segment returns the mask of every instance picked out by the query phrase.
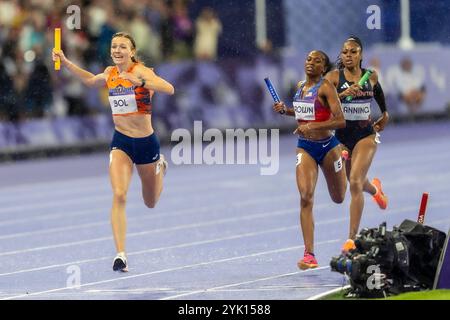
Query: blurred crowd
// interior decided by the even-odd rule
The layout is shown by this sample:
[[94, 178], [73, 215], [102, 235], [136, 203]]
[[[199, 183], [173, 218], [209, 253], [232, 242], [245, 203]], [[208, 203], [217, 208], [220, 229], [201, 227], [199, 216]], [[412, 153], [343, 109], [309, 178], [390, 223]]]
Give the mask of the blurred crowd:
[[[239, 96], [239, 102], [254, 108], [253, 117], [272, 118], [271, 114], [258, 111], [263, 106], [270, 105], [271, 101], [261, 80], [268, 76], [279, 85], [279, 90], [291, 90], [286, 96], [291, 97], [297, 81], [303, 77], [302, 63], [298, 64], [298, 57], [289, 58], [289, 50], [283, 50], [285, 58], [281, 59], [281, 51], [268, 40], [257, 48], [250, 48], [251, 56], [240, 55], [237, 59], [218, 59], [219, 40], [222, 40], [221, 54], [226, 57], [226, 50], [239, 52], [242, 48], [243, 19], [234, 19], [235, 11], [242, 8], [230, 8], [232, 15], [219, 9], [224, 23], [227, 27], [227, 34], [222, 35], [222, 23], [216, 11], [192, 0], [0, 0], [0, 122], [5, 121], [19, 122], [24, 119], [90, 115], [101, 113], [109, 114], [108, 93], [106, 89], [87, 88], [64, 68], [58, 72], [54, 71], [51, 53], [54, 43], [54, 28], [62, 28], [62, 47], [67, 57], [81, 67], [95, 74], [103, 72], [104, 68], [112, 63], [110, 56], [110, 43], [113, 34], [119, 31], [126, 31], [134, 37], [137, 45], [139, 59], [147, 65], [170, 74], [170, 81], [176, 84], [178, 94], [173, 97], [167, 112], [179, 111], [185, 104], [191, 108], [201, 109], [210, 103], [215, 106], [220, 105], [222, 87], [196, 70], [196, 61], [220, 61], [208, 67], [229, 80], [221, 79], [228, 89], [227, 99], [231, 95]], [[428, 97], [434, 98], [433, 89], [445, 91], [445, 81], [439, 68], [420, 60], [417, 54], [399, 63], [393, 60], [388, 64], [384, 61], [383, 72], [378, 68], [391, 110], [401, 115], [407, 114], [416, 115], [426, 111], [425, 107], [440, 106], [440, 99], [427, 101]], [[187, 87], [191, 90], [188, 97], [182, 94]], [[189, 77], [176, 79], [178, 72]], [[181, 70], [168, 70], [168, 64]], [[202, 78], [200, 85], [194, 80]], [[170, 63], [183, 61], [175, 66]], [[175, 120], [172, 126], [180, 126]]]
[[[219, 37], [222, 31], [222, 24], [212, 8], [203, 8], [196, 17], [192, 17], [189, 10], [192, 0], [94, 0], [86, 1], [30, 0], [0, 0], [0, 121], [17, 121], [28, 118], [60, 116], [78, 116], [105, 111], [106, 99], [105, 92], [87, 89], [66, 71], [54, 72], [51, 51], [54, 45], [54, 28], [62, 27], [63, 50], [68, 58], [77, 64], [93, 73], [101, 73], [106, 66], [111, 65], [110, 52], [110, 43], [112, 35], [119, 31], [129, 32], [135, 39], [137, 46], [139, 59], [147, 65], [152, 66], [165, 62], [196, 59], [209, 60], [216, 60]], [[72, 8], [79, 8], [80, 27], [69, 31], [68, 26], [76, 26], [78, 12]]]

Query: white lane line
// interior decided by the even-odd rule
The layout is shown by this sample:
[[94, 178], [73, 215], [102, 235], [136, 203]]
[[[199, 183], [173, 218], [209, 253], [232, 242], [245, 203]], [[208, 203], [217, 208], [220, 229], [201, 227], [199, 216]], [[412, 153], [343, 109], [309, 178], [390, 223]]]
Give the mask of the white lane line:
[[[235, 261], [243, 259], [256, 257], [265, 255], [276, 254], [295, 250], [299, 250], [305, 247], [302, 244], [301, 246], [297, 246], [259, 252], [254, 253], [235, 257], [226, 258], [205, 262], [165, 269], [150, 272], [110, 279], [87, 283], [82, 284], [78, 287], [85, 287], [102, 284], [126, 280], [129, 279], [139, 278], [147, 276], [192, 268], [200, 267], [220, 263]], [[1, 300], [8, 300], [24, 298], [68, 290], [73, 290], [69, 287], [61, 287], [63, 288], [58, 288], [47, 290], [26, 294], [17, 295], [1, 298]], [[330, 240], [316, 243], [315, 245], [319, 245], [335, 243], [343, 240], [341, 239], [333, 239], [335, 240]]]
[[[294, 230], [298, 228], [298, 226], [292, 226], [277, 228], [256, 232], [246, 233], [235, 235], [225, 237], [180, 244], [164, 247], [148, 249], [129, 253], [128, 255], [131, 256], [145, 254], [155, 252], [182, 248], [214, 243], [242, 238], [255, 236], [272, 233]], [[108, 256], [99, 258], [74, 261], [61, 264], [57, 264], [34, 268], [20, 270], [12, 272], [0, 273], [0, 277], [24, 273], [47, 270], [56, 268], [65, 267], [72, 265], [79, 265], [87, 263], [103, 261], [112, 259]], [[339, 219], [334, 219], [317, 222], [317, 225], [323, 225], [347, 221], [349, 218], [341, 218]], [[439, 220], [431, 221], [430, 224], [437, 224], [450, 221], [450, 219], [443, 219]], [[409, 209], [405, 209], [405, 211], [409, 211]]]
[[[203, 227], [218, 224], [231, 223], [235, 222], [265, 218], [293, 213], [298, 211], [298, 209], [283, 209], [285, 210], [270, 211], [241, 217], [237, 217], [213, 220], [212, 221], [197, 223], [176, 226], [172, 227], [156, 229], [145, 231], [131, 233], [126, 237], [137, 237], [155, 233], [158, 233], [170, 231], [176, 231], [186, 229]], [[110, 236], [97, 238], [73, 242], [68, 242], [55, 245], [44, 246], [11, 251], [2, 253], [2, 256], [6, 256], [53, 249], [93, 243], [104, 241], [111, 240], [113, 236]], [[317, 222], [316, 225], [330, 224], [349, 220], [347, 216], [341, 218], [331, 219]], [[405, 207], [395, 210], [390, 211], [389, 216], [399, 214], [405, 212], [411, 212], [417, 208], [412, 206], [410, 207]], [[428, 206], [430, 208], [435, 208], [450, 204], [450, 202], [445, 201], [443, 202], [438, 202]], [[320, 207], [328, 207], [328, 204], [325, 204], [316, 206], [316, 209], [320, 209]], [[368, 216], [372, 217], [376, 216], [376, 214], [369, 214]]]
[[[257, 282], [265, 281], [295, 275], [302, 273], [307, 273], [322, 270], [329, 269], [329, 265], [325, 267], [319, 267], [314, 269], [310, 269], [303, 271], [299, 271], [283, 274], [261, 278], [240, 282], [219, 286], [203, 289], [193, 291], [162, 298], [161, 300], [170, 300], [188, 296], [198, 294], [210, 292], [237, 286], [249, 284]], [[337, 241], [335, 240], [331, 240], [331, 244]]]
[[334, 289], [317, 295], [310, 297], [307, 299], [305, 300], [320, 300], [329, 295], [333, 294], [346, 290], [350, 288], [350, 285], [342, 286], [343, 285], [339, 286], [339, 287]]
[[[238, 217], [220, 219], [197, 223], [187, 224], [164, 228], [150, 230], [131, 233], [127, 234], [127, 238], [137, 237], [150, 234], [167, 232], [170, 231], [177, 231], [185, 229], [204, 227], [229, 223], [273, 217], [293, 213], [299, 211], [296, 209], [283, 209], [285, 210], [272, 211]], [[13, 255], [26, 253], [66, 247], [95, 243], [113, 239], [111, 235], [106, 237], [102, 237], [86, 240], [72, 242], [60, 243], [60, 244], [37, 247], [25, 249], [10, 251], [1, 253], [2, 257]]]
[[[105, 162], [105, 174], [98, 175], [94, 177], [71, 178], [62, 180], [42, 182], [29, 182], [24, 184], [13, 186], [6, 186], [0, 187], [0, 200], [4, 197], [8, 197], [10, 192], [12, 195], [33, 193], [38, 190], [37, 194], [46, 194], [47, 192], [51, 195], [54, 190], [66, 190], [69, 194], [74, 190], [79, 190], [88, 187], [98, 185], [99, 180], [104, 180], [109, 186], [109, 177], [107, 173], [108, 164]], [[241, 173], [237, 173], [231, 176], [229, 171], [225, 171], [219, 176], [215, 175], [213, 178], [209, 175], [195, 179], [189, 178], [189, 174], [184, 179], [178, 175], [177, 178], [177, 186], [187, 185], [191, 186], [195, 185], [199, 185], [206, 180], [215, 180], [218, 178], [229, 178], [234, 181], [237, 178], [242, 178], [243, 174]], [[254, 178], [254, 172], [249, 172], [248, 175]], [[179, 187], [175, 186], [175, 188], [188, 189], [185, 187]], [[87, 162], [86, 165], [90, 165]], [[178, 172], [182, 174], [182, 171]]]
[[[77, 205], [104, 200], [109, 211], [109, 206], [112, 200], [112, 194], [108, 192], [109, 193], [92, 196], [92, 192], [89, 196], [83, 197], [79, 197], [67, 199], [68, 198], [62, 198], [56, 201], [52, 196], [52, 199], [47, 199], [38, 203], [29, 200], [24, 196], [20, 205], [7, 206], [3, 205], [0, 209], [0, 214], [7, 214], [15, 212], [23, 212], [25, 211], [34, 213], [36, 209], [42, 209], [61, 206], [66, 207], [72, 204]], [[165, 197], [170, 198], [171, 203], [176, 202], [178, 203], [184, 201], [187, 196], [190, 199], [195, 198], [189, 195], [194, 194], [201, 193], [201, 191], [211, 191], [211, 185], [205, 185], [200, 188], [185, 187], [185, 189], [182, 193], [174, 192], [168, 188], [166, 189]], [[204, 200], [213, 198], [223, 197], [224, 194], [207, 192], [203, 195], [198, 197], [195, 199]], [[257, 194], [262, 190], [253, 188], [248, 188], [243, 191], [246, 195], [248, 194], [247, 198], [253, 194]], [[134, 199], [130, 199], [130, 204], [143, 201], [137, 194]], [[63, 216], [70, 216], [72, 212], [68, 212]], [[132, 196], [136, 194], [130, 190], [129, 194]], [[3, 223], [1, 225], [10, 222], [3, 219]], [[21, 221], [26, 220], [26, 217], [18, 220]], [[105, 206], [101, 206], [102, 210], [105, 210]], [[216, 182], [215, 186], [220, 189]], [[26, 201], [24, 204], [24, 198]]]
[[[256, 204], [260, 204], [277, 200], [286, 200], [297, 199], [298, 196], [287, 195], [287, 196], [274, 197], [262, 199], [254, 199], [241, 201], [230, 204], [222, 204], [210, 206], [211, 205], [200, 207], [192, 207], [187, 209], [173, 210], [154, 214], [150, 213], [146, 216], [134, 217], [129, 217], [127, 222], [139, 222], [161, 218], [184, 216], [189, 213], [198, 213], [209, 212], [215, 210], [232, 207], [239, 208]], [[0, 237], [0, 239], [6, 239], [31, 235], [36, 234], [41, 234], [71, 230], [93, 226], [106, 225], [110, 224], [110, 220], [101, 220], [103, 221], [89, 223], [78, 225], [73, 225], [66, 227], [61, 227], [50, 229], [17, 233], [8, 234]], [[88, 210], [82, 210], [78, 213], [81, 215], [96, 213], [101, 209], [92, 209]], [[134, 205], [129, 205], [127, 209], [139, 207], [140, 205], [136, 204]], [[59, 216], [62, 218], [67, 218], [63, 213]]]
[[[20, 205], [16, 205], [8, 207], [8, 206], [0, 208], [0, 214], [8, 214], [16, 212], [21, 212], [25, 211], [34, 212], [38, 209], [43, 209], [61, 206], [67, 207], [73, 204], [78, 205], [81, 203], [85, 204], [86, 203], [104, 201], [112, 199], [112, 195], [108, 194], [109, 195], [97, 196], [79, 197], [70, 199], [64, 198], [60, 200], [52, 199], [48, 199], [51, 201], [47, 201], [38, 203], [33, 203], [35, 202]], [[24, 201], [26, 201], [26, 197], [24, 197]]]
[[[75, 189], [69, 189], [75, 185], [76, 185], [75, 191], [83, 188], [98, 184], [98, 180], [102, 180], [109, 181], [109, 176], [106, 174], [93, 177], [73, 178], [69, 180], [52, 181], [44, 182], [35, 182], [9, 187], [0, 187], [0, 195], [10, 192], [14, 194], [29, 193], [33, 193], [37, 190], [40, 190], [40, 193], [47, 192], [51, 195], [55, 190], [62, 191], [67, 190], [69, 194]], [[404, 164], [404, 159], [397, 157], [391, 157], [394, 159], [379, 158], [376, 162], [376, 167], [380, 167], [398, 165]], [[204, 182], [205, 180], [216, 180], [217, 176], [212, 177], [207, 176], [196, 180], [186, 178], [185, 180], [178, 181], [179, 183], [183, 184], [196, 185], [192, 182]], [[422, 154], [410, 154], [408, 157], [408, 165], [425, 162]], [[441, 160], [449, 155], [440, 153], [439, 155], [428, 154], [426, 160], [428, 161]], [[290, 154], [281, 154], [282, 159], [288, 159], [292, 157]], [[230, 177], [230, 173], [225, 171], [221, 177]], [[231, 178], [234, 180], [238, 177], [242, 177], [242, 174], [237, 174]], [[19, 195], [17, 199], [23, 199], [23, 195]], [[404, 151], [409, 151], [410, 147], [406, 147]], [[404, 155], [404, 152], [399, 152], [399, 154]], [[107, 168], [107, 162], [105, 162], [105, 168]], [[108, 159], [106, 155], [104, 159]], [[253, 176], [253, 171], [250, 175]], [[397, 146], [395, 150], [398, 150]], [[8, 198], [11, 195], [7, 195]]]
[[16, 193], [22, 193], [20, 194], [27, 193], [32, 192], [36, 190], [45, 190], [47, 187], [51, 193], [53, 189], [68, 189], [66, 187], [70, 188], [74, 185], [77, 185], [81, 187], [85, 184], [90, 185], [95, 184], [100, 179], [108, 179], [108, 174], [104, 175], [100, 175], [95, 177], [73, 178], [69, 180], [53, 181], [43, 182], [27, 183], [27, 184], [9, 187], [1, 187], [0, 190], [1, 193], [9, 192]]
[[16, 202], [22, 202], [25, 198], [29, 201], [34, 201], [39, 202], [48, 198], [57, 198], [65, 196], [73, 198], [75, 196], [81, 194], [81, 195], [86, 194], [100, 193], [111, 194], [111, 188], [109, 184], [108, 176], [105, 176], [104, 181], [97, 181], [88, 185], [80, 185], [78, 184], [70, 186], [70, 188], [59, 186], [57, 186], [50, 190], [46, 190], [38, 189], [29, 191], [25, 193], [19, 192], [15, 193], [4, 192], [0, 198], [1, 203], [9, 202], [7, 203]]
[[[42, 188], [46, 186], [54, 187], [49, 189], [49, 195], [54, 199], [53, 188], [57, 195], [62, 190], [67, 191], [67, 195], [72, 195], [73, 191], [78, 192], [87, 188], [76, 184], [80, 182], [86, 183], [90, 187], [93, 185], [98, 185], [98, 180], [107, 180], [107, 175], [94, 178], [89, 178], [73, 179], [68, 182], [67, 181], [61, 182], [55, 182], [39, 183], [32, 185], [33, 187], [30, 192], [28, 192], [30, 197], [33, 197], [33, 195], [38, 194], [33, 188]], [[203, 184], [198, 188], [192, 188], [192, 182], [187, 187], [178, 185], [171, 186], [170, 191], [184, 190], [188, 192], [197, 192], [210, 189], [211, 184]], [[9, 207], [2, 206], [4, 207], [0, 209], [0, 213], [11, 210], [12, 212], [30, 209], [30, 206], [23, 206]], [[385, 165], [391, 165], [403, 163], [403, 161], [394, 160], [394, 162], [385, 160], [379, 160], [376, 165], [382, 167]], [[50, 206], [58, 205], [60, 202], [52, 200], [52, 205], [44, 202], [39, 204], [38, 207], [46, 208]], [[256, 181], [260, 181], [261, 177], [252, 175], [246, 179], [247, 182]], [[29, 184], [25, 186], [21, 186], [17, 188], [12, 189], [16, 191], [20, 190], [24, 191], [27, 189], [31, 188]], [[235, 181], [235, 177], [231, 179], [226, 179], [222, 181], [224, 184]], [[442, 176], [442, 175], [436, 178], [446, 181], [449, 175]], [[29, 200], [25, 195], [22, 194], [18, 199], [22, 200], [25, 198]], [[6, 188], [2, 188], [3, 194], [5, 194]], [[411, 160], [409, 157], [408, 162], [411, 166]], [[94, 190], [98, 192], [98, 188], [95, 188]], [[423, 157], [418, 159], [423, 161]], [[105, 192], [110, 190], [105, 188]], [[104, 196], [110, 198], [109, 191], [108, 196]], [[435, 180], [436, 176], [431, 178]], [[75, 188], [70, 188], [71, 186], [75, 186]], [[88, 201], [93, 198], [87, 198]], [[442, 159], [441, 155], [438, 159]], [[218, 183], [214, 183], [215, 187]], [[16, 195], [17, 191], [13, 194]]]
[[[94, 177], [74, 178], [68, 180], [41, 182], [34, 183], [34, 182], [12, 187], [0, 187], [0, 199], [7, 198], [12, 198], [23, 201], [24, 193], [33, 197], [38, 196], [60, 194], [66, 193], [70, 195], [76, 192], [93, 190], [98, 191], [98, 187], [92, 187], [94, 186], [98, 186], [99, 181], [105, 182], [109, 182], [109, 178], [107, 174]], [[206, 180], [211, 180], [209, 175], [197, 180], [187, 179], [182, 181], [178, 181], [178, 184], [174, 186], [174, 190], [178, 190], [178, 188], [185, 190], [192, 190], [192, 185], [200, 185], [192, 182], [198, 181], [203, 183]], [[399, 159], [397, 156], [392, 159], [381, 158], [376, 161], [376, 167], [382, 167], [400, 165], [404, 163], [404, 159]], [[411, 154], [408, 158], [408, 165], [420, 165], [424, 160], [422, 155]], [[435, 156], [431, 155], [427, 155], [427, 161], [442, 160], [446, 155], [439, 154]], [[219, 177], [228, 178], [230, 177], [229, 172], [223, 172], [225, 173]], [[235, 181], [237, 177], [242, 177], [242, 173], [232, 177], [230, 181]], [[283, 153], [282, 158], [287, 159], [292, 156]], [[177, 187], [184, 184], [188, 184], [191, 188], [181, 187]], [[248, 176], [254, 177], [253, 173], [251, 171]], [[215, 175], [212, 179], [218, 179]], [[259, 177], [254, 178], [259, 180]]]
[[[255, 292], [262, 291], [260, 292], [269, 291], [276, 291], [278, 292], [284, 290], [290, 290], [288, 291], [297, 290], [316, 290], [322, 288], [330, 288], [328, 287], [335, 288], [341, 286], [340, 284], [331, 284], [329, 285], [320, 285], [314, 286], [316, 285], [300, 286], [276, 286], [249, 288], [226, 289], [211, 290], [207, 292], [208, 294], [213, 293], [220, 293], [243, 292]], [[178, 293], [183, 293], [187, 290], [179, 290]], [[176, 290], [172, 290], [172, 292], [177, 292]], [[212, 299], [211, 297], [207, 299]]]
[[[62, 186], [57, 183], [49, 183], [52, 188], [35, 189], [39, 187], [30, 187], [31, 190], [22, 190], [19, 197], [17, 190], [12, 191], [5, 188], [0, 195], [0, 200], [6, 198], [6, 200], [15, 199], [22, 202], [24, 198], [31, 200], [36, 197], [41, 197], [46, 196], [54, 199], [56, 195], [62, 196], [66, 194], [71, 197], [75, 193], [85, 192], [87, 194], [97, 193], [100, 190], [106, 194], [111, 195], [109, 180], [108, 175], [89, 180], [89, 184], [87, 186], [83, 185], [78, 185], [77, 179], [71, 180], [67, 187], [65, 187], [65, 182]], [[233, 180], [235, 184], [238, 176], [242, 180], [242, 175], [230, 177], [229, 173], [223, 177], [220, 181], [214, 180], [213, 183], [205, 183], [205, 179], [199, 180], [197, 184], [193, 183], [193, 181], [187, 181], [184, 184], [178, 181], [176, 184], [169, 184], [166, 192], [178, 194], [180, 193], [185, 194], [197, 193], [206, 190], [210, 190], [212, 186], [219, 188], [228, 188], [232, 186]], [[244, 176], [246, 183], [250, 184], [261, 180], [261, 176], [250, 173]], [[131, 188], [135, 188], [140, 189], [140, 184], [138, 180], [132, 181]], [[215, 175], [213, 179], [218, 179]], [[101, 189], [97, 186], [101, 184]]]
[[[190, 212], [227, 208], [231, 206], [236, 207], [247, 205], [257, 204], [269, 202], [273, 202], [275, 200], [286, 200], [299, 199], [298, 194], [290, 194], [281, 196], [259, 199], [252, 199], [240, 201], [236, 201], [230, 204], [219, 204], [195, 207], [193, 207], [186, 209], [172, 209], [169, 211], [165, 211], [157, 213], [152, 213], [152, 210], [146, 208], [139, 202], [132, 202], [127, 205], [127, 212], [131, 209], [142, 208], [145, 210], [149, 211], [149, 217], [156, 218], [170, 216], [176, 216], [183, 215]], [[74, 211], [65, 213], [44, 215], [36, 217], [23, 218], [1, 222], [0, 221], [0, 226], [4, 226], [39, 221], [43, 221], [57, 219], [66, 219], [69, 217], [88, 215], [95, 213], [107, 212], [109, 216], [110, 207], [108, 207], [106, 211], [104, 205], [103, 207], [99, 207]], [[127, 220], [131, 221], [134, 220], [147, 219], [147, 217], [131, 217]]]
[[[95, 213], [104, 213], [110, 210], [105, 210], [105, 207], [96, 207], [94, 208], [86, 209], [71, 211], [64, 213], [56, 213], [40, 215], [37, 216], [8, 220], [0, 222], [0, 226], [7, 226], [19, 224], [29, 223], [33, 222], [60, 219], [64, 219], [78, 217], [86, 215], [91, 215]], [[138, 203], [130, 203], [127, 207], [127, 209], [138, 207]]]
[[[233, 236], [220, 239], [207, 240], [194, 243], [183, 244], [169, 247], [152, 249], [131, 253], [128, 255], [134, 255], [157, 251], [166, 250], [174, 248], [189, 247], [187, 246], [197, 245], [216, 242], [223, 241], [227, 239], [234, 239], [243, 237], [248, 236], [257, 235], [272, 232], [280, 232], [285, 231], [291, 229], [297, 229], [297, 226], [291, 226], [291, 227], [272, 229], [274, 230], [268, 230], [261, 232], [238, 235]], [[18, 271], [9, 273], [0, 274], [0, 276], [10, 275], [15, 274], [43, 270], [60, 267], [76, 264], [86, 263], [91, 262], [110, 259], [110, 257], [103, 257], [103, 258], [84, 260], [80, 261], [76, 261], [64, 264], [54, 265], [49, 266], [45, 267], [31, 269]], [[430, 223], [445, 222], [450, 220], [446, 219], [444, 220], [433, 221]], [[337, 220], [331, 220], [329, 221], [325, 221], [320, 224], [330, 223]], [[337, 219], [340, 220], [349, 220], [347, 219]]]
[[112, 289], [100, 290], [94, 289], [83, 291], [86, 293], [112, 293], [117, 294], [115, 293], [136, 294], [142, 294], [156, 292], [160, 291], [161, 292], [183, 292], [187, 290], [178, 290], [175, 288], [137, 288], [135, 289]]
[[[61, 214], [53, 214], [41, 215], [27, 218], [23, 218], [0, 222], [0, 227], [18, 224], [30, 223], [38, 221], [45, 221], [55, 219], [59, 219], [87, 215], [91, 215], [95, 213], [99, 213], [106, 212], [105, 207], [98, 207], [95, 208], [73, 211]], [[177, 212], [183, 213], [184, 214], [189, 212], [202, 211], [208, 208], [212, 210], [222, 208], [224, 205], [215, 205], [213, 206], [199, 207], [198, 209], [178, 210], [174, 213], [172, 212], [164, 212], [156, 214], [151, 214], [149, 217], [155, 217], [156, 218], [169, 215], [178, 216]], [[289, 200], [298, 199], [298, 194], [293, 194], [284, 197], [266, 198], [258, 200], [250, 200], [250, 204], [257, 203], [272, 202], [273, 199], [278, 200], [283, 200], [281, 199]], [[133, 201], [128, 204], [128, 210], [142, 207], [141, 204]], [[144, 220], [148, 218], [148, 217], [130, 217], [128, 221], [133, 221], [142, 219]], [[1, 239], [7, 239], [12, 237], [16, 234], [8, 234], [0, 238]], [[437, 190], [442, 189], [447, 189], [446, 185], [442, 183], [442, 188], [438, 188]], [[248, 204], [248, 202], [237, 202], [236, 205]], [[407, 182], [410, 183], [410, 180], [400, 182], [402, 185]], [[26, 236], [26, 233], [21, 233], [17, 236]], [[394, 183], [399, 185], [399, 180]], [[54, 228], [55, 232], [58, 232], [58, 229]], [[47, 231], [43, 230], [39, 231], [44, 233]], [[441, 179], [446, 180], [446, 176]], [[73, 229], [77, 227], [72, 225]], [[437, 191], [435, 187], [433, 191]], [[82, 226], [87, 226], [83, 224]], [[54, 232], [50, 230], [49, 232]]]
[[[288, 285], [264, 286], [252, 288], [220, 289], [209, 290], [208, 293], [249, 292], [267, 291], [294, 290], [316, 290], [320, 288], [331, 288], [342, 287], [342, 284], [338, 284], [334, 284], [320, 285], [309, 285], [299, 286], [301, 285], [294, 286]], [[137, 288], [133, 289], [96, 289], [86, 290], [81, 293], [106, 294], [104, 295], [113, 294], [141, 294], [161, 292], [171, 292], [179, 294], [188, 293], [193, 292], [185, 289], [184, 290], [175, 288]], [[278, 275], [269, 278], [269, 280], [297, 274], [303, 272], [296, 272], [294, 273], [290, 273]], [[253, 280], [250, 282], [255, 282], [259, 281], [268, 280], [265, 278], [262, 280]]]
[[[98, 192], [99, 188], [97, 188], [85, 193], [90, 196], [73, 198], [71, 191], [71, 189], [67, 189], [67, 197], [62, 197], [61, 195], [58, 197], [53, 196], [50, 189], [49, 198], [43, 199], [46, 201], [39, 201], [37, 205], [33, 200], [32, 203], [23, 205], [23, 199], [30, 200], [26, 195], [22, 195], [22, 205], [17, 205], [7, 206], [3, 205], [0, 209], [0, 213], [5, 213], [30, 210], [38, 208], [45, 208], [73, 203], [77, 204], [91, 201], [95, 201], [99, 199], [111, 199], [112, 197], [110, 189], [105, 189], [103, 194], [92, 197], [92, 191]], [[166, 192], [168, 193], [172, 200], [178, 198], [182, 198], [186, 197], [186, 194], [195, 193], [207, 190], [210, 190], [212, 185], [226, 188], [225, 181], [233, 182], [233, 179], [225, 180], [218, 182], [194, 185], [190, 183], [186, 185], [182, 185], [178, 183], [174, 186], [166, 187]], [[251, 176], [246, 178], [246, 181], [251, 184], [254, 181], [258, 181], [262, 178]], [[138, 183], [136, 185], [132, 185], [132, 187], [136, 186], [139, 190]], [[59, 189], [62, 187], [56, 186], [54, 187]], [[29, 192], [33, 195], [33, 190]], [[93, 184], [99, 185], [98, 182]]]
[[[99, 211], [108, 211], [109, 213], [109, 207], [110, 201], [108, 201], [107, 210], [105, 210], [105, 206], [100, 207], [93, 209], [86, 209], [79, 211], [70, 211], [63, 214], [48, 214], [36, 217], [36, 216], [27, 217], [10, 220], [1, 219], [0, 226], [4, 226], [13, 224], [30, 223], [34, 221], [46, 221], [46, 220], [63, 218], [81, 216], [83, 211], [87, 215]], [[396, 181], [386, 185], [388, 187], [409, 185], [418, 179], [407, 178], [397, 179]], [[28, 212], [35, 212], [30, 208], [47, 207], [51, 207], [60, 203], [64, 204], [68, 203], [64, 200], [58, 203], [52, 202], [47, 202], [39, 204], [27, 205], [26, 208], [29, 208]], [[438, 180], [444, 182], [450, 178], [450, 174], [443, 174], [438, 177], [429, 177], [429, 175], [423, 177], [422, 182], [426, 181], [426, 179], [429, 179], [430, 183]], [[143, 206], [140, 203], [140, 199], [136, 199], [137, 203], [131, 200], [128, 206], [129, 209]], [[106, 199], [111, 200], [111, 195], [106, 195], [101, 197], [87, 198], [85, 199], [90, 200]], [[440, 188], [433, 188], [434, 191], [442, 189], [446, 191], [446, 184], [442, 183]], [[25, 208], [23, 206], [16, 207], [18, 208], [10, 207], [15, 211], [19, 211]], [[83, 199], [78, 198], [70, 201], [79, 204]], [[171, 196], [171, 202], [180, 198], [179, 203], [183, 198]], [[293, 198], [299, 197], [296, 193]], [[6, 208], [0, 209], [0, 210], [0, 212], [6, 209]]]
[[[299, 226], [291, 226], [285, 227], [276, 228], [254, 232], [250, 232], [218, 238], [204, 240], [186, 243], [163, 247], [149, 249], [138, 251], [127, 253], [128, 257], [133, 256], [162, 251], [176, 249], [184, 248], [209, 244], [232, 240], [257, 236], [272, 233], [285, 232], [291, 230], [297, 230]], [[109, 257], [104, 257], [92, 259], [88, 259], [53, 265], [46, 266], [35, 268], [20, 270], [12, 272], [5, 273], [1, 273], [0, 276], [6, 276], [37, 271], [47, 270], [57, 268], [64, 267], [72, 265], [79, 265], [87, 263], [96, 262], [107, 260], [111, 260], [111, 256], [107, 256]]]

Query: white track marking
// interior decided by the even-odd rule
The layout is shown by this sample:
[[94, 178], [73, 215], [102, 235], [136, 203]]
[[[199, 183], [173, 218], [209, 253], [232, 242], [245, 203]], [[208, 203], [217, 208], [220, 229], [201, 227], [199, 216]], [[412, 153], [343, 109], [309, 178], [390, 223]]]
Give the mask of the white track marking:
[[[221, 263], [233, 261], [260, 256], [274, 254], [296, 250], [299, 250], [305, 247], [302, 244], [301, 246], [297, 246], [277, 249], [273, 250], [259, 252], [251, 254], [215, 260], [207, 262], [204, 262], [188, 265], [165, 269], [140, 274], [125, 276], [122, 277], [81, 284], [79, 288], [102, 284], [114, 282], [143, 277], [147, 276], [192, 268]], [[58, 288], [47, 290], [26, 294], [17, 295], [1, 298], [1, 300], [8, 300], [32, 297], [45, 294], [58, 292], [72, 289], [67, 287], [61, 287], [63, 288]], [[342, 239], [333, 239], [335, 240], [330, 240], [316, 243], [317, 246], [342, 241]]]

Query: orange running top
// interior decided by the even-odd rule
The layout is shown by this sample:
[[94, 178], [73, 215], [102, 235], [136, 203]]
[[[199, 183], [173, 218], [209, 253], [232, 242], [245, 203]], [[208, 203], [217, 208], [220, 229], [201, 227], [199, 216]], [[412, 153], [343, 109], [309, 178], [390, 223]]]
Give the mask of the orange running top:
[[[119, 77], [119, 71], [116, 65], [114, 66], [109, 75], [107, 81], [107, 86], [109, 90], [109, 98], [113, 116], [125, 116], [133, 114], [151, 114], [152, 110], [152, 105], [151, 100], [153, 95], [153, 91], [140, 87], [136, 87], [128, 80], [123, 79]], [[134, 63], [127, 72], [131, 72], [138, 63]]]

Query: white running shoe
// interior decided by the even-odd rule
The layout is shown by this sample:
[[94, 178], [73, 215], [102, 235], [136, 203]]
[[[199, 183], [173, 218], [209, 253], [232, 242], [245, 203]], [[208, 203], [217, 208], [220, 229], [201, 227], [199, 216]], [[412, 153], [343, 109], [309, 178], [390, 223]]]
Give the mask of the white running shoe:
[[113, 270], [115, 271], [128, 272], [128, 266], [126, 257], [123, 255], [119, 254], [114, 258], [113, 265]]
[[[165, 176], [168, 169], [169, 164], [168, 163], [165, 159], [165, 157], [162, 153], [160, 156], [160, 163], [159, 161], [158, 166], [160, 166], [162, 164], [164, 167], [164, 174], [163, 172], [164, 176]], [[157, 167], [157, 174], [159, 173], [160, 167], [159, 169], [159, 171]]]

